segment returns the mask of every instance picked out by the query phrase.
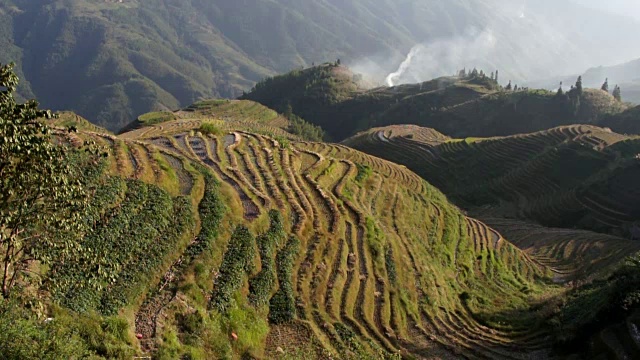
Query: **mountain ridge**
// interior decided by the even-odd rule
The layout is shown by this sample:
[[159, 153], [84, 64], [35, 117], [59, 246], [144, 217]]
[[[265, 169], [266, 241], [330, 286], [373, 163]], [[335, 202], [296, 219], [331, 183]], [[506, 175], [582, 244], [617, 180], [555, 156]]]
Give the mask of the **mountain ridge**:
[[[154, 110], [178, 109], [199, 100], [215, 97], [236, 97], [264, 77], [337, 58], [353, 65], [360, 63], [377, 64], [372, 74], [382, 78], [395, 69], [413, 45], [425, 43], [446, 43], [453, 39], [467, 39], [470, 27], [480, 31], [489, 26], [495, 34], [518, 32], [529, 34], [532, 26], [558, 38], [559, 43], [546, 42], [537, 37], [527, 37], [532, 44], [545, 50], [546, 58], [568, 65], [589, 57], [598, 58], [607, 54], [626, 54], [628, 47], [619, 48], [602, 38], [609, 36], [608, 26], [596, 33], [589, 32], [571, 42], [576, 54], [563, 57], [567, 41], [548, 32], [546, 22], [564, 16], [566, 25], [578, 29], [573, 17], [595, 18], [596, 14], [590, 10], [564, 4], [551, 14], [533, 4], [525, 20], [520, 20], [517, 6], [503, 0], [492, 0], [491, 4], [461, 1], [441, 3], [434, 0], [427, 6], [414, 0], [397, 4], [388, 0], [337, 3], [326, 0], [307, 2], [246, 0], [242, 2], [189, 0], [181, 2], [169, 0], [106, 2], [87, 0], [56, 0], [43, 5], [24, 0], [3, 0], [0, 4], [2, 47], [10, 50], [0, 54], [0, 63], [16, 62], [22, 82], [19, 90], [24, 98], [38, 98], [44, 106], [56, 110], [73, 110], [100, 126], [116, 132], [141, 114]], [[527, 49], [524, 45], [499, 36], [501, 54], [507, 53], [498, 63], [493, 60], [485, 67], [515, 68], [522, 66], [521, 74], [546, 70], [513, 60]], [[608, 16], [598, 20], [614, 22], [624, 37], [634, 24]], [[614, 47], [583, 56], [586, 50], [579, 47], [598, 38], [603, 48]], [[448, 69], [462, 65], [447, 64], [445, 74], [456, 69]], [[53, 84], [67, 84], [61, 91]], [[265, 18], [276, 19], [269, 23]], [[442, 75], [441, 71], [431, 77]]]

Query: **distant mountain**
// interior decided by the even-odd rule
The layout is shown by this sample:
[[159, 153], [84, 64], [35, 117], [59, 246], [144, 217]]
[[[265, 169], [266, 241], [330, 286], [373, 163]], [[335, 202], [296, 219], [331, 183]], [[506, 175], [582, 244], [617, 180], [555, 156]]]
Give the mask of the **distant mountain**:
[[[640, 104], [640, 59], [617, 65], [605, 67], [601, 66], [588, 69], [582, 76], [584, 85], [589, 87], [600, 88], [606, 79], [608, 79], [611, 91], [617, 83], [621, 88], [623, 101]], [[569, 76], [560, 76], [549, 79], [541, 80], [530, 82], [531, 86], [547, 88], [548, 89], [556, 89], [561, 81], [565, 85], [565, 89], [569, 84], [575, 83], [576, 79], [579, 75], [573, 75]]]
[[[48, 108], [73, 110], [97, 124], [115, 132], [144, 112], [184, 107], [201, 98], [238, 96], [263, 77], [338, 58], [380, 80], [395, 69], [415, 44], [438, 48], [440, 63], [429, 69], [413, 68], [413, 74], [423, 80], [454, 72], [460, 65], [502, 69], [504, 81], [532, 76], [545, 77], [557, 73], [570, 73], [573, 69], [640, 56], [640, 50], [626, 45], [635, 41], [635, 31], [640, 25], [636, 21], [587, 9], [566, 1], [542, 0], [524, 7], [508, 0], [428, 0], [353, 0], [345, 1], [323, 0], [134, 0], [112, 1], [68, 0], [0, 0], [0, 62], [16, 61], [22, 82], [20, 92], [24, 98], [36, 97]], [[599, 24], [590, 29], [585, 24]], [[460, 50], [473, 49], [472, 54]]]
[[597, 9], [626, 16], [633, 17], [640, 20], [640, 2], [632, 0], [610, 0], [606, 1], [598, 0], [570, 0], [577, 4], [583, 5]]

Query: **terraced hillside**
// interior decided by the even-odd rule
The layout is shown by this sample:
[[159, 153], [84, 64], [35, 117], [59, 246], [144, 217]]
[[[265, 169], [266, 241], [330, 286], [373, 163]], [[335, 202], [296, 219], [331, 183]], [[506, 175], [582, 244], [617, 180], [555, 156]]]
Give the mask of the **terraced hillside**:
[[[528, 310], [530, 299], [544, 295], [548, 289], [536, 279], [547, 277], [547, 270], [481, 222], [468, 218], [448, 203], [439, 192], [410, 171], [398, 166], [339, 145], [290, 141], [282, 142], [268, 136], [242, 130], [210, 136], [200, 134], [198, 120], [179, 120], [122, 134], [121, 138], [140, 146], [154, 147], [179, 174], [181, 159], [193, 159], [217, 177], [230, 197], [233, 221], [246, 224], [253, 229], [261, 229], [269, 209], [278, 209], [283, 215], [286, 232], [300, 239], [301, 251], [294, 256], [291, 280], [298, 320], [292, 326], [305, 326], [324, 351], [360, 358], [377, 354], [406, 354], [428, 358], [434, 356], [484, 358], [513, 358], [529, 353], [548, 353], [543, 330], [529, 331], [531, 323], [538, 321]], [[264, 353], [267, 358], [274, 357], [277, 346], [292, 352], [294, 344], [277, 327], [269, 333]], [[505, 314], [515, 311], [523, 315], [518, 319], [500, 314], [494, 305], [498, 298]], [[146, 161], [131, 157], [129, 164], [135, 175]]]
[[[72, 134], [61, 128], [59, 135], [71, 143], [92, 140], [108, 149], [106, 172], [114, 176], [96, 197], [101, 214], [94, 235], [86, 240], [108, 247], [117, 245], [118, 251], [108, 253], [120, 266], [115, 282], [101, 291], [73, 288], [55, 295], [60, 303], [77, 311], [95, 310], [106, 315], [121, 313], [139, 339], [130, 340], [134, 352], [162, 358], [189, 356], [193, 358], [343, 358], [352, 359], [397, 357], [494, 359], [549, 358], [556, 354], [547, 309], [566, 289], [551, 283], [568, 281], [604, 270], [638, 249], [622, 239], [603, 236], [600, 244], [570, 245], [559, 251], [556, 245], [517, 243], [527, 251], [518, 250], [501, 232], [463, 214], [437, 190], [408, 169], [341, 145], [300, 141], [277, 126], [263, 130], [258, 120], [251, 131], [243, 118], [214, 119], [215, 105], [207, 110], [185, 112], [186, 118], [162, 122], [115, 136], [88, 129]], [[414, 131], [416, 141], [437, 143], [448, 139], [435, 131]], [[571, 264], [568, 255], [576, 247], [590, 265]], [[56, 276], [74, 273], [62, 266]], [[620, 246], [623, 250], [609, 254], [608, 250]], [[206, 131], [206, 124], [215, 125], [215, 131]]]
[[640, 208], [637, 204], [640, 196], [636, 185], [640, 179], [639, 139], [618, 134], [597, 127], [580, 125], [560, 127], [536, 133], [489, 139], [469, 138], [460, 140], [446, 139], [438, 143], [421, 140], [420, 136], [405, 135], [404, 127], [394, 127], [374, 129], [347, 140], [345, 144], [405, 165], [415, 171], [465, 207], [475, 207], [478, 214], [515, 214], [521, 218], [533, 219], [547, 226], [564, 227], [579, 227], [626, 237], [637, 237]]
[[[628, 106], [616, 100], [609, 93], [594, 89], [585, 89], [580, 95], [576, 91], [560, 94], [544, 90], [525, 89], [507, 90], [486, 74], [442, 77], [421, 83], [377, 88], [366, 90], [361, 87], [361, 77], [345, 67], [331, 63], [289, 73], [264, 80], [256, 85], [253, 90], [240, 98], [255, 101], [281, 112], [288, 108], [306, 120], [321, 127], [335, 140], [339, 141], [374, 127], [403, 124], [410, 124], [429, 127], [453, 137], [486, 136], [504, 136], [543, 130], [558, 126], [580, 123], [597, 125], [607, 117], [622, 113]], [[616, 125], [623, 129], [630, 120], [625, 117]]]
[[[492, 359], [551, 358], [575, 348], [557, 347], [555, 331], [580, 336], [574, 318], [556, 310], [569, 288], [561, 286], [607, 274], [627, 256], [640, 250], [640, 243], [608, 235], [541, 228], [526, 223], [485, 216], [486, 223], [469, 217], [448, 202], [442, 193], [407, 168], [342, 145], [304, 141], [284, 130], [288, 125], [285, 119], [257, 104], [244, 101], [208, 101], [174, 113], [151, 114], [129, 132], [115, 136], [87, 126], [82, 119], [69, 114], [52, 122], [61, 141], [78, 145], [87, 140], [102, 146], [107, 155], [102, 172], [95, 173], [95, 195], [90, 219], [94, 219], [93, 231], [84, 240], [95, 249], [95, 255], [80, 262], [112, 267], [113, 278], [102, 279], [100, 273], [78, 272], [74, 264], [55, 265], [51, 280], [67, 284], [52, 293], [55, 302], [81, 314], [94, 311], [105, 316], [104, 330], [117, 314], [125, 345], [98, 347], [96, 353], [109, 357], [153, 356], [157, 358], [193, 358], [318, 359], [447, 358]], [[409, 126], [369, 132], [381, 146], [409, 140], [424, 150], [463, 144], [430, 129]], [[582, 141], [608, 141], [601, 149], [616, 149], [622, 158], [637, 150], [634, 140], [593, 128], [555, 129], [557, 137], [566, 131], [582, 134]], [[84, 277], [104, 283], [99, 289], [83, 286]], [[575, 303], [590, 299], [578, 292]], [[405, 156], [414, 157], [418, 154], [404, 149]], [[612, 339], [623, 339], [620, 330]]]

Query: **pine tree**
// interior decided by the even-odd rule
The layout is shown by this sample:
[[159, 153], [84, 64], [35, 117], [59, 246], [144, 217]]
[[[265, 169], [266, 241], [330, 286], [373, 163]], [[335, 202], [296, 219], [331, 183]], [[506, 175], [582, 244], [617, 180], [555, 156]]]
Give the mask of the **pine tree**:
[[579, 96], [582, 95], [583, 91], [582, 78], [582, 76], [579, 76], [576, 83], [575, 88]]
[[493, 72], [491, 72], [491, 80], [495, 80], [495, 79], [494, 76], [495, 78], [495, 73]]
[[619, 86], [617, 85], [616, 85], [613, 91], [613, 97], [619, 102], [623, 101], [622, 100], [621, 95], [621, 90]]
[[601, 90], [602, 90], [608, 93], [609, 91], [609, 89], [608, 78], [607, 78], [601, 88]]
[[510, 80], [509, 82], [505, 89], [508, 91], [512, 90], [512, 85]]
[[562, 86], [563, 86], [563, 82], [560, 82], [560, 85], [557, 92], [557, 95], [560, 96], [564, 95], [564, 92]]
[[499, 74], [498, 70], [496, 70], [495, 75], [495, 81], [498, 82], [499, 82]]

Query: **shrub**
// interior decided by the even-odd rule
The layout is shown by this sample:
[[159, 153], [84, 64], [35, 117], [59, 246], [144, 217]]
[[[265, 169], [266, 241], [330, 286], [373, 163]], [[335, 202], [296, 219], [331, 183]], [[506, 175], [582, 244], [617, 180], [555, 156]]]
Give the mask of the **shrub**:
[[260, 254], [262, 269], [255, 277], [251, 279], [249, 283], [250, 288], [249, 300], [252, 305], [257, 306], [262, 306], [267, 304], [272, 291], [276, 282], [274, 255], [275, 248], [286, 238], [281, 214], [275, 210], [269, 211], [270, 223], [270, 228], [266, 233], [257, 238], [258, 249]]
[[356, 164], [357, 169], [358, 173], [356, 177], [356, 182], [361, 184], [367, 180], [371, 175], [373, 171], [372, 170], [370, 166], [361, 164]]
[[115, 314], [122, 307], [145, 291], [149, 280], [160, 271], [168, 255], [172, 253], [181, 239], [194, 230], [195, 223], [190, 200], [184, 197], [172, 199], [168, 193], [154, 185], [150, 185], [136, 180], [123, 180], [116, 178], [109, 178], [106, 182], [95, 194], [91, 208], [85, 217], [92, 230], [83, 239], [81, 245], [91, 250], [78, 262], [61, 262], [54, 265], [48, 280], [53, 283], [57, 282], [69, 285], [56, 287], [52, 293], [56, 301], [74, 310], [82, 312], [99, 310], [104, 314]]
[[306, 121], [300, 117], [294, 114], [284, 114], [289, 119], [290, 123], [288, 130], [292, 134], [300, 136], [302, 139], [310, 141], [315, 141], [319, 142], [323, 140], [325, 136], [325, 132], [320, 126], [314, 125]]
[[69, 359], [92, 358], [129, 359], [135, 355], [135, 351], [127, 336], [128, 326], [126, 320], [116, 317], [104, 318], [92, 315], [83, 315], [56, 308], [50, 321], [39, 320], [33, 313], [14, 301], [0, 302], [0, 359]]
[[388, 278], [391, 283], [395, 283], [397, 277], [396, 266], [393, 256], [393, 250], [390, 245], [387, 244], [387, 249], [385, 253], [385, 262]]
[[204, 135], [210, 135], [219, 136], [223, 134], [223, 132], [219, 127], [212, 123], [204, 122], [203, 122], [200, 127], [198, 131], [202, 133]]
[[231, 238], [220, 267], [219, 274], [215, 284], [210, 304], [210, 307], [217, 309], [221, 313], [226, 313], [233, 298], [233, 294], [242, 287], [245, 274], [251, 272], [253, 267], [254, 247], [254, 239], [248, 228], [244, 226], [238, 226], [235, 230]]
[[219, 193], [219, 183], [208, 171], [203, 170], [205, 182], [205, 188], [204, 195], [199, 205], [199, 211], [201, 223], [201, 230], [198, 237], [198, 241], [190, 245], [186, 250], [185, 254], [192, 259], [204, 252], [210, 250], [213, 243], [218, 236], [220, 225], [226, 211], [225, 205]]
[[270, 301], [269, 314], [269, 321], [274, 324], [279, 324], [288, 322], [294, 319], [296, 315], [295, 301], [292, 282], [292, 274], [294, 262], [300, 246], [300, 242], [296, 237], [291, 237], [286, 245], [278, 254], [276, 259], [279, 285], [279, 289]]

